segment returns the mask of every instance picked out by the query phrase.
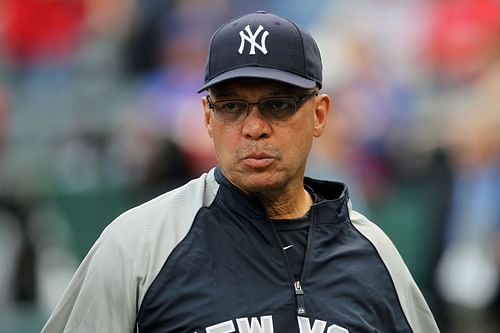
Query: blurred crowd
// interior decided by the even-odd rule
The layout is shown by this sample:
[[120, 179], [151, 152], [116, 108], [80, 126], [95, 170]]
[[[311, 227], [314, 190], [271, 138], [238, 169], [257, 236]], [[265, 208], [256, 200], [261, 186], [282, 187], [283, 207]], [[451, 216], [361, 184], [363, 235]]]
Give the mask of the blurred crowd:
[[200, 97], [196, 92], [202, 81], [207, 45], [212, 32], [231, 17], [261, 9], [292, 18], [313, 33], [320, 47], [324, 63], [324, 91], [333, 96], [333, 108], [326, 133], [314, 145], [307, 173], [314, 177], [348, 182], [354, 208], [361, 211], [381, 226], [395, 242], [426, 297], [443, 332], [500, 332], [500, 279], [500, 0], [314, 0], [310, 1], [176, 0], [0, 0], [0, 332], [30, 332], [39, 330], [77, 266], [102, 229], [122, 211], [177, 186], [211, 168], [216, 163], [210, 140], [203, 126]]

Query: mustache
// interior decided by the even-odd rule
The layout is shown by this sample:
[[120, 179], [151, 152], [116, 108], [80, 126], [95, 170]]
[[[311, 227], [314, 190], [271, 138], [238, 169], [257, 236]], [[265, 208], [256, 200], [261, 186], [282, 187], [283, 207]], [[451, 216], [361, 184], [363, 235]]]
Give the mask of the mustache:
[[283, 156], [282, 152], [274, 146], [268, 143], [253, 142], [247, 144], [241, 148], [236, 151], [236, 159], [241, 160], [245, 159], [249, 155], [255, 153], [264, 153], [278, 160], [282, 160]]

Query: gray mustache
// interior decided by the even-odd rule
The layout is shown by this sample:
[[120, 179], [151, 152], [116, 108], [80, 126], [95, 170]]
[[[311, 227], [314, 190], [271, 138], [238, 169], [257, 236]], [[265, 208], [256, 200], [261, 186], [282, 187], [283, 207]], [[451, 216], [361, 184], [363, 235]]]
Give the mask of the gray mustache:
[[243, 147], [237, 150], [236, 155], [236, 160], [241, 160], [245, 158], [251, 153], [262, 152], [267, 154], [278, 160], [282, 160], [282, 152], [278, 149], [272, 145], [267, 143], [254, 142], [247, 144]]

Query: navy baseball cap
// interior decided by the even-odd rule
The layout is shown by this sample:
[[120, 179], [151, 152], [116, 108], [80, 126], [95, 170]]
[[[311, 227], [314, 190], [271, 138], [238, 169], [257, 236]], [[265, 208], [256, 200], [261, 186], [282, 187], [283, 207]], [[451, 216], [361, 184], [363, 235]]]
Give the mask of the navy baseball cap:
[[203, 86], [199, 88], [198, 93], [203, 91], [214, 85], [230, 79], [239, 78], [260, 78], [274, 80], [307, 89], [322, 85], [322, 63], [319, 48], [311, 35], [289, 19], [271, 14], [264, 11], [257, 12], [245, 15], [232, 20], [221, 26], [213, 35], [210, 42]]

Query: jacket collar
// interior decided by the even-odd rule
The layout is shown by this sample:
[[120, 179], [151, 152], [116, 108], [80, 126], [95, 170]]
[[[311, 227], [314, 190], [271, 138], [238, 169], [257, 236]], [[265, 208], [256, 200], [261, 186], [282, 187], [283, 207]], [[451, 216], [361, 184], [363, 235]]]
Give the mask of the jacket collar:
[[[337, 182], [321, 180], [305, 177], [304, 184], [312, 190], [321, 199], [314, 203], [312, 207], [311, 213], [315, 216], [314, 220], [319, 224], [328, 223], [340, 223], [345, 221], [349, 218], [350, 207], [348, 190], [345, 184]], [[267, 213], [260, 200], [256, 197], [245, 193], [229, 181], [224, 175], [220, 167], [216, 167], [214, 171], [215, 180], [220, 184], [218, 197], [227, 208], [247, 217], [251, 217], [260, 221], [268, 221]]]

